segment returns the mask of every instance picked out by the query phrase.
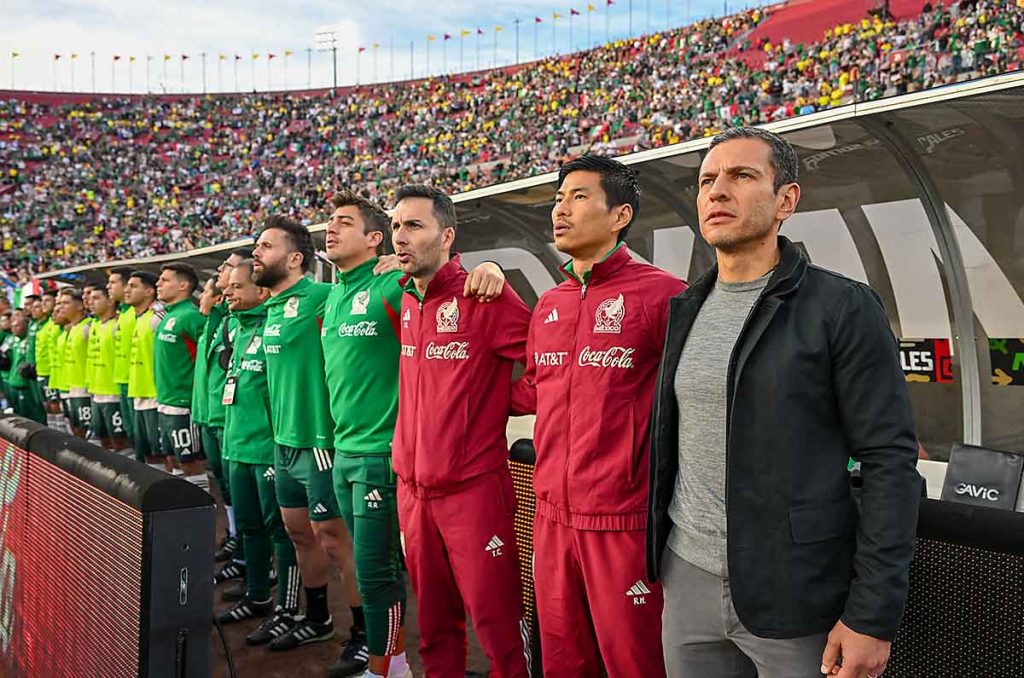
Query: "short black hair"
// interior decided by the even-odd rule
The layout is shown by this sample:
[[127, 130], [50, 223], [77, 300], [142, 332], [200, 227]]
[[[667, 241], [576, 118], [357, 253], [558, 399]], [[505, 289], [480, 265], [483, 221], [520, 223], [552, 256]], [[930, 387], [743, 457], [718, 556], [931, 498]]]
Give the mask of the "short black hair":
[[252, 245], [247, 247], [234, 248], [228, 256], [229, 259], [232, 256], [236, 256], [243, 260], [247, 259], [251, 259], [253, 254], [253, 249]]
[[83, 291], [77, 288], [68, 286], [60, 289], [58, 293], [62, 296], [67, 296], [78, 302], [83, 302]]
[[631, 168], [620, 162], [607, 157], [588, 154], [575, 159], [562, 166], [559, 171], [557, 187], [560, 189], [566, 177], [571, 173], [577, 171], [585, 171], [594, 172], [600, 175], [601, 187], [606, 197], [606, 205], [609, 210], [626, 203], [632, 207], [632, 218], [626, 226], [618, 232], [618, 241], [623, 242], [640, 211], [641, 201], [641, 188], [636, 174]]
[[129, 274], [129, 278], [136, 278], [141, 282], [143, 286], [156, 292], [157, 276], [149, 271], [135, 270]]
[[44, 297], [48, 296], [56, 298], [58, 294], [58, 291], [54, 289], [47, 289], [42, 292], [42, 296]]
[[127, 283], [128, 279], [132, 276], [133, 270], [129, 267], [123, 266], [119, 266], [111, 269], [108, 275], [118, 275], [120, 279], [123, 283]]
[[405, 198], [423, 198], [431, 200], [433, 214], [443, 228], [450, 228], [456, 231], [457, 223], [457, 218], [454, 204], [450, 197], [439, 189], [425, 184], [407, 184], [402, 186], [397, 190], [395, 198], [396, 204]]
[[364, 235], [373, 232], [379, 232], [383, 235], [381, 242], [377, 249], [379, 254], [382, 250], [390, 228], [390, 218], [385, 210], [378, 204], [349, 190], [343, 190], [332, 196], [331, 203], [335, 209], [348, 206], [357, 206], [364, 223]]
[[161, 271], [171, 271], [180, 280], [184, 280], [188, 285], [188, 292], [190, 296], [197, 288], [199, 284], [199, 278], [194, 268], [189, 264], [182, 262], [173, 262], [162, 265]]
[[109, 299], [109, 293], [106, 287], [104, 286], [95, 286], [94, 288], [93, 286], [93, 291], [98, 291], [100, 292]]
[[284, 231], [287, 236], [293, 251], [300, 253], [302, 257], [302, 272], [308, 272], [312, 267], [315, 251], [311, 234], [308, 229], [296, 220], [280, 215], [270, 215], [264, 219], [261, 232], [273, 229]]
[[250, 279], [252, 278], [253, 272], [253, 268], [254, 260], [251, 258], [246, 258], [241, 261], [235, 266], [235, 270], [242, 269], [248, 271]]
[[767, 144], [771, 150], [770, 162], [774, 172], [773, 187], [776, 194], [782, 186], [798, 182], [798, 173], [799, 163], [797, 155], [792, 144], [779, 135], [764, 129], [756, 127], [736, 127], [727, 130], [715, 136], [708, 149], [709, 151], [722, 143], [738, 139], [757, 139]]
[[41, 296], [37, 294], [29, 294], [24, 297], [24, 301], [34, 301], [41, 300]]

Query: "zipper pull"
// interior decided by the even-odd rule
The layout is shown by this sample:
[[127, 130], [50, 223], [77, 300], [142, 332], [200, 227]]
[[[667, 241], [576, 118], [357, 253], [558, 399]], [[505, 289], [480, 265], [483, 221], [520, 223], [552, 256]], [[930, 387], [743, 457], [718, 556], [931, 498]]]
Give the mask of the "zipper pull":
[[585, 299], [588, 283], [584, 283], [582, 286], [581, 297], [581, 299]]

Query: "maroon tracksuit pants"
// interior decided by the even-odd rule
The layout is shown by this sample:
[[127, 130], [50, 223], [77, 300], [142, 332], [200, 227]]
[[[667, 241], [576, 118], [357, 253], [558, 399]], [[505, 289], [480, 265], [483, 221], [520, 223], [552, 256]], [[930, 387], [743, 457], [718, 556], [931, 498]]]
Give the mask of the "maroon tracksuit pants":
[[418, 626], [420, 633], [420, 654], [428, 678], [462, 678], [466, 670], [467, 647], [465, 611], [469, 612], [477, 638], [491, 663], [491, 675], [497, 678], [528, 677], [519, 565], [513, 527], [515, 500], [510, 473], [506, 467], [461, 485], [456, 492], [442, 496], [426, 496], [398, 480], [399, 517], [407, 568], [418, 605]]
[[645, 574], [645, 534], [644, 530], [626, 531], [577, 530], [537, 515], [534, 528], [534, 572], [544, 676], [601, 676], [601, 662], [610, 678], [656, 678], [665, 676], [661, 637], [663, 598], [661, 586], [647, 582]]

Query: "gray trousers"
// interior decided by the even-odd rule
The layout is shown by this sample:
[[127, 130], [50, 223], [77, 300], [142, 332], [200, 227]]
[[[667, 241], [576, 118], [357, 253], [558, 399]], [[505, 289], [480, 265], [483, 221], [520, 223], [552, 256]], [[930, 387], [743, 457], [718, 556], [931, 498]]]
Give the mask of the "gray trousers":
[[662, 634], [667, 676], [673, 678], [820, 678], [821, 657], [827, 641], [827, 633], [792, 639], [765, 639], [756, 637], [746, 630], [738, 618], [733, 605], [728, 581], [692, 565], [666, 547], [662, 560], [661, 568], [664, 597]]

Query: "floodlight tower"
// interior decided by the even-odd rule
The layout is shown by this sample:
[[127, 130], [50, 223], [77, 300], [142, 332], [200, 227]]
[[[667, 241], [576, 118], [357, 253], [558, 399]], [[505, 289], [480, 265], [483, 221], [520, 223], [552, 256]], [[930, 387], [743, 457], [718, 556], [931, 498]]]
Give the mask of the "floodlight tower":
[[325, 26], [315, 30], [315, 49], [318, 51], [332, 51], [333, 73], [333, 88], [337, 90], [337, 65], [338, 31], [336, 26]]

